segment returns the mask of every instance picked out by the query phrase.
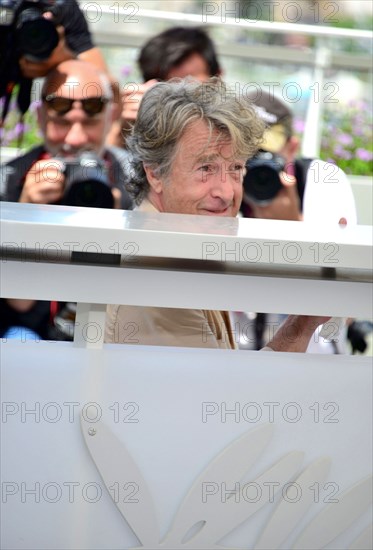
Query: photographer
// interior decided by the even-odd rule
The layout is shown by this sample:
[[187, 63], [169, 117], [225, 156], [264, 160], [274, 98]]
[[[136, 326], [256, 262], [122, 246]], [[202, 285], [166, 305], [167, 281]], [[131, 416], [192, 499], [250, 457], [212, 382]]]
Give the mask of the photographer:
[[[112, 121], [112, 92], [107, 76], [89, 63], [78, 60], [70, 60], [62, 63], [47, 75], [42, 91], [42, 101], [38, 111], [38, 121], [44, 140], [43, 145], [35, 147], [24, 155], [17, 158], [0, 167], [0, 198], [7, 201], [46, 204], [67, 204], [71, 205], [129, 209], [132, 208], [132, 202], [124, 186], [129, 176], [128, 155], [126, 151], [112, 147], [105, 147], [105, 140]], [[21, 301], [1, 300], [1, 309], [0, 338], [10, 326], [14, 326], [18, 317], [22, 325], [36, 331], [42, 338], [46, 338], [48, 334], [47, 326], [53, 316], [48, 303]]]
[[91, 34], [84, 16], [76, 0], [0, 0], [0, 106], [0, 128], [3, 127], [13, 95], [17, 94], [17, 107], [21, 117], [26, 113], [30, 105], [33, 79], [45, 76], [61, 62], [72, 59], [78, 59], [92, 63], [99, 69], [107, 73], [110, 79], [114, 98], [115, 119], [119, 116], [121, 108], [119, 101], [119, 85], [109, 73], [103, 56], [100, 50], [93, 44]]
[[[293, 133], [293, 115], [285, 103], [275, 96], [261, 90], [250, 96], [260, 117], [267, 124], [260, 150], [257, 155], [246, 163], [246, 174], [243, 182], [244, 190], [241, 211], [244, 217], [281, 220], [300, 221], [325, 226], [340, 224], [356, 224], [356, 214], [355, 203], [350, 184], [345, 173], [335, 165], [317, 159], [297, 158], [299, 147], [299, 139]], [[327, 353], [340, 353], [344, 351], [343, 344], [336, 342], [324, 342], [320, 337], [319, 342], [311, 340], [308, 351]], [[255, 349], [260, 349], [265, 341], [265, 330], [267, 314], [257, 313], [255, 319]]]
[[[35, 147], [24, 155], [1, 166], [0, 177], [1, 190], [0, 194], [1, 200], [47, 204], [66, 204], [80, 206], [131, 208], [132, 203], [125, 189], [125, 182], [128, 176], [128, 157], [126, 151], [111, 147], [105, 147], [105, 140], [112, 121], [112, 92], [107, 76], [89, 63], [77, 60], [70, 60], [62, 63], [46, 77], [42, 91], [42, 102], [38, 109], [38, 121], [44, 140], [43, 145]], [[67, 172], [70, 180], [79, 172], [80, 158], [88, 153], [89, 157], [87, 164], [96, 168], [99, 182], [107, 178], [106, 186], [113, 196], [112, 204], [99, 204], [99, 195], [94, 203], [84, 202], [84, 197], [78, 196], [76, 202], [71, 201], [71, 196], [66, 197], [66, 186]]]
[[[8, 0], [0, 0], [0, 7], [5, 11], [0, 24], [1, 36], [0, 49], [2, 67], [3, 71], [13, 71], [13, 75], [9, 73], [10, 79], [16, 75], [15, 70], [20, 69], [20, 76], [29, 79], [45, 76], [52, 69], [63, 61], [77, 57], [95, 64], [99, 68], [106, 71], [106, 64], [100, 51], [94, 44], [85, 17], [76, 0], [16, 0], [9, 4]], [[14, 63], [15, 57], [18, 63]]]
[[191, 76], [201, 81], [207, 81], [210, 77], [221, 75], [221, 70], [214, 44], [204, 29], [197, 27], [171, 27], [150, 39], [139, 51], [138, 64], [144, 83], [138, 84], [135, 91], [131, 87], [123, 91], [121, 98], [122, 102], [121, 114], [113, 125], [108, 138], [108, 143], [122, 147], [126, 147], [126, 140], [137, 117], [141, 101], [146, 91], [160, 81], [168, 80], [175, 77], [182, 78]]
[[350, 184], [345, 173], [335, 165], [316, 159], [301, 159], [297, 157], [300, 145], [299, 140], [293, 133], [293, 114], [284, 102], [272, 94], [260, 90], [250, 96], [260, 116], [267, 126], [260, 152], [246, 164], [247, 173], [244, 179], [244, 195], [241, 211], [245, 217], [312, 222], [333, 225], [340, 223], [356, 224], [356, 212], [354, 199]]

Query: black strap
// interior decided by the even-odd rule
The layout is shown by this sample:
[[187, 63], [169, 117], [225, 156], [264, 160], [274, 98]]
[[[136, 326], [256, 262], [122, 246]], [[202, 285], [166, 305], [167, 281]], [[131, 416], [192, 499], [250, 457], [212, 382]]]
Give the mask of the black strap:
[[314, 159], [312, 158], [300, 158], [295, 161], [295, 175], [297, 182], [297, 187], [298, 193], [300, 200], [300, 208], [303, 212], [303, 201], [306, 183], [308, 170], [311, 163]]

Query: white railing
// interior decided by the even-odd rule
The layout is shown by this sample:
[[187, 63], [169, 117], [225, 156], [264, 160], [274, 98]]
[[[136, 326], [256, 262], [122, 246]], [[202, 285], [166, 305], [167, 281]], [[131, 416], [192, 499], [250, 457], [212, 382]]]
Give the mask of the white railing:
[[370, 319], [372, 315], [372, 235], [370, 226], [341, 227], [317, 226], [299, 223], [233, 218], [221, 219], [170, 214], [147, 214], [139, 212], [59, 207], [44, 205], [1, 203], [2, 271], [1, 296], [24, 299], [53, 300], [78, 303], [75, 340], [83, 345], [81, 327], [93, 322], [101, 336], [94, 341], [94, 347], [103, 347], [106, 303], [120, 303], [130, 305], [302, 314]]
[[370, 227], [312, 227], [302, 223], [155, 214], [23, 204], [1, 203], [2, 297], [79, 301], [77, 325], [88, 329], [73, 342], [3, 341], [1, 349], [2, 447], [2, 547], [12, 549], [118, 549], [141, 547], [145, 549], [280, 548], [324, 548], [333, 540], [333, 549], [369, 548], [371, 544], [370, 512], [371, 492], [371, 357], [358, 357], [104, 344], [87, 328], [103, 329], [105, 303], [268, 311], [360, 316], [372, 315], [372, 236]]
[[120, 303], [155, 306], [291, 313], [322, 315], [369, 317], [371, 310], [372, 233], [370, 226], [338, 227], [301, 223], [234, 218], [220, 219], [182, 215], [74, 208], [26, 204], [2, 203], [1, 239], [4, 258], [2, 265], [3, 276], [2, 295], [15, 298], [28, 298], [95, 303]]

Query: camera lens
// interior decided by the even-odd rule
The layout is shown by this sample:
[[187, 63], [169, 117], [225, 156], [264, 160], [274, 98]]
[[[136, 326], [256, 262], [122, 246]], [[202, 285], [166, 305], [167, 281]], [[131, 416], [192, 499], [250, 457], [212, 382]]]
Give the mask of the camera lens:
[[93, 152], [85, 151], [78, 157], [68, 162], [64, 159], [65, 165], [65, 192], [61, 203], [68, 206], [77, 206], [101, 208], [114, 208], [114, 203], [107, 172], [104, 162]]
[[264, 205], [270, 203], [275, 197], [282, 187], [282, 185], [279, 174], [283, 169], [285, 165], [284, 159], [280, 156], [264, 151], [260, 151], [254, 158], [249, 160], [247, 164], [247, 171], [243, 183], [245, 195], [254, 202]]
[[52, 22], [42, 17], [38, 9], [30, 8], [23, 11], [19, 16], [17, 23], [17, 45], [20, 52], [33, 61], [42, 61], [47, 59], [58, 44], [59, 38], [56, 28]]
[[282, 186], [278, 173], [273, 168], [266, 166], [260, 166], [253, 169], [246, 175], [244, 185], [245, 193], [254, 200], [259, 203], [270, 202], [278, 193]]
[[69, 188], [65, 194], [63, 201], [63, 204], [69, 206], [79, 206], [101, 208], [113, 208], [114, 204], [113, 196], [109, 187], [106, 185], [94, 179], [85, 179], [80, 181], [75, 181]]

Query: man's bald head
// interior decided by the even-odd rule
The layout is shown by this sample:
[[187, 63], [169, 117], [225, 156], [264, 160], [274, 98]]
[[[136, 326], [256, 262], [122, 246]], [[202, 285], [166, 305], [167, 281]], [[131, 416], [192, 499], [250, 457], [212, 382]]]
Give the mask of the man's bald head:
[[83, 151], [93, 151], [102, 157], [104, 150], [106, 137], [111, 127], [113, 114], [112, 105], [112, 91], [108, 77], [93, 65], [85, 61], [75, 59], [62, 62], [46, 77], [42, 92], [42, 102], [38, 112], [39, 124], [43, 134], [47, 151], [53, 156], [77, 156]]
[[76, 59], [62, 62], [46, 76], [42, 91], [43, 96], [51, 94], [54, 94], [72, 99], [80, 99], [88, 97], [105, 97], [112, 100], [112, 91], [108, 77], [95, 66], [88, 62]]

